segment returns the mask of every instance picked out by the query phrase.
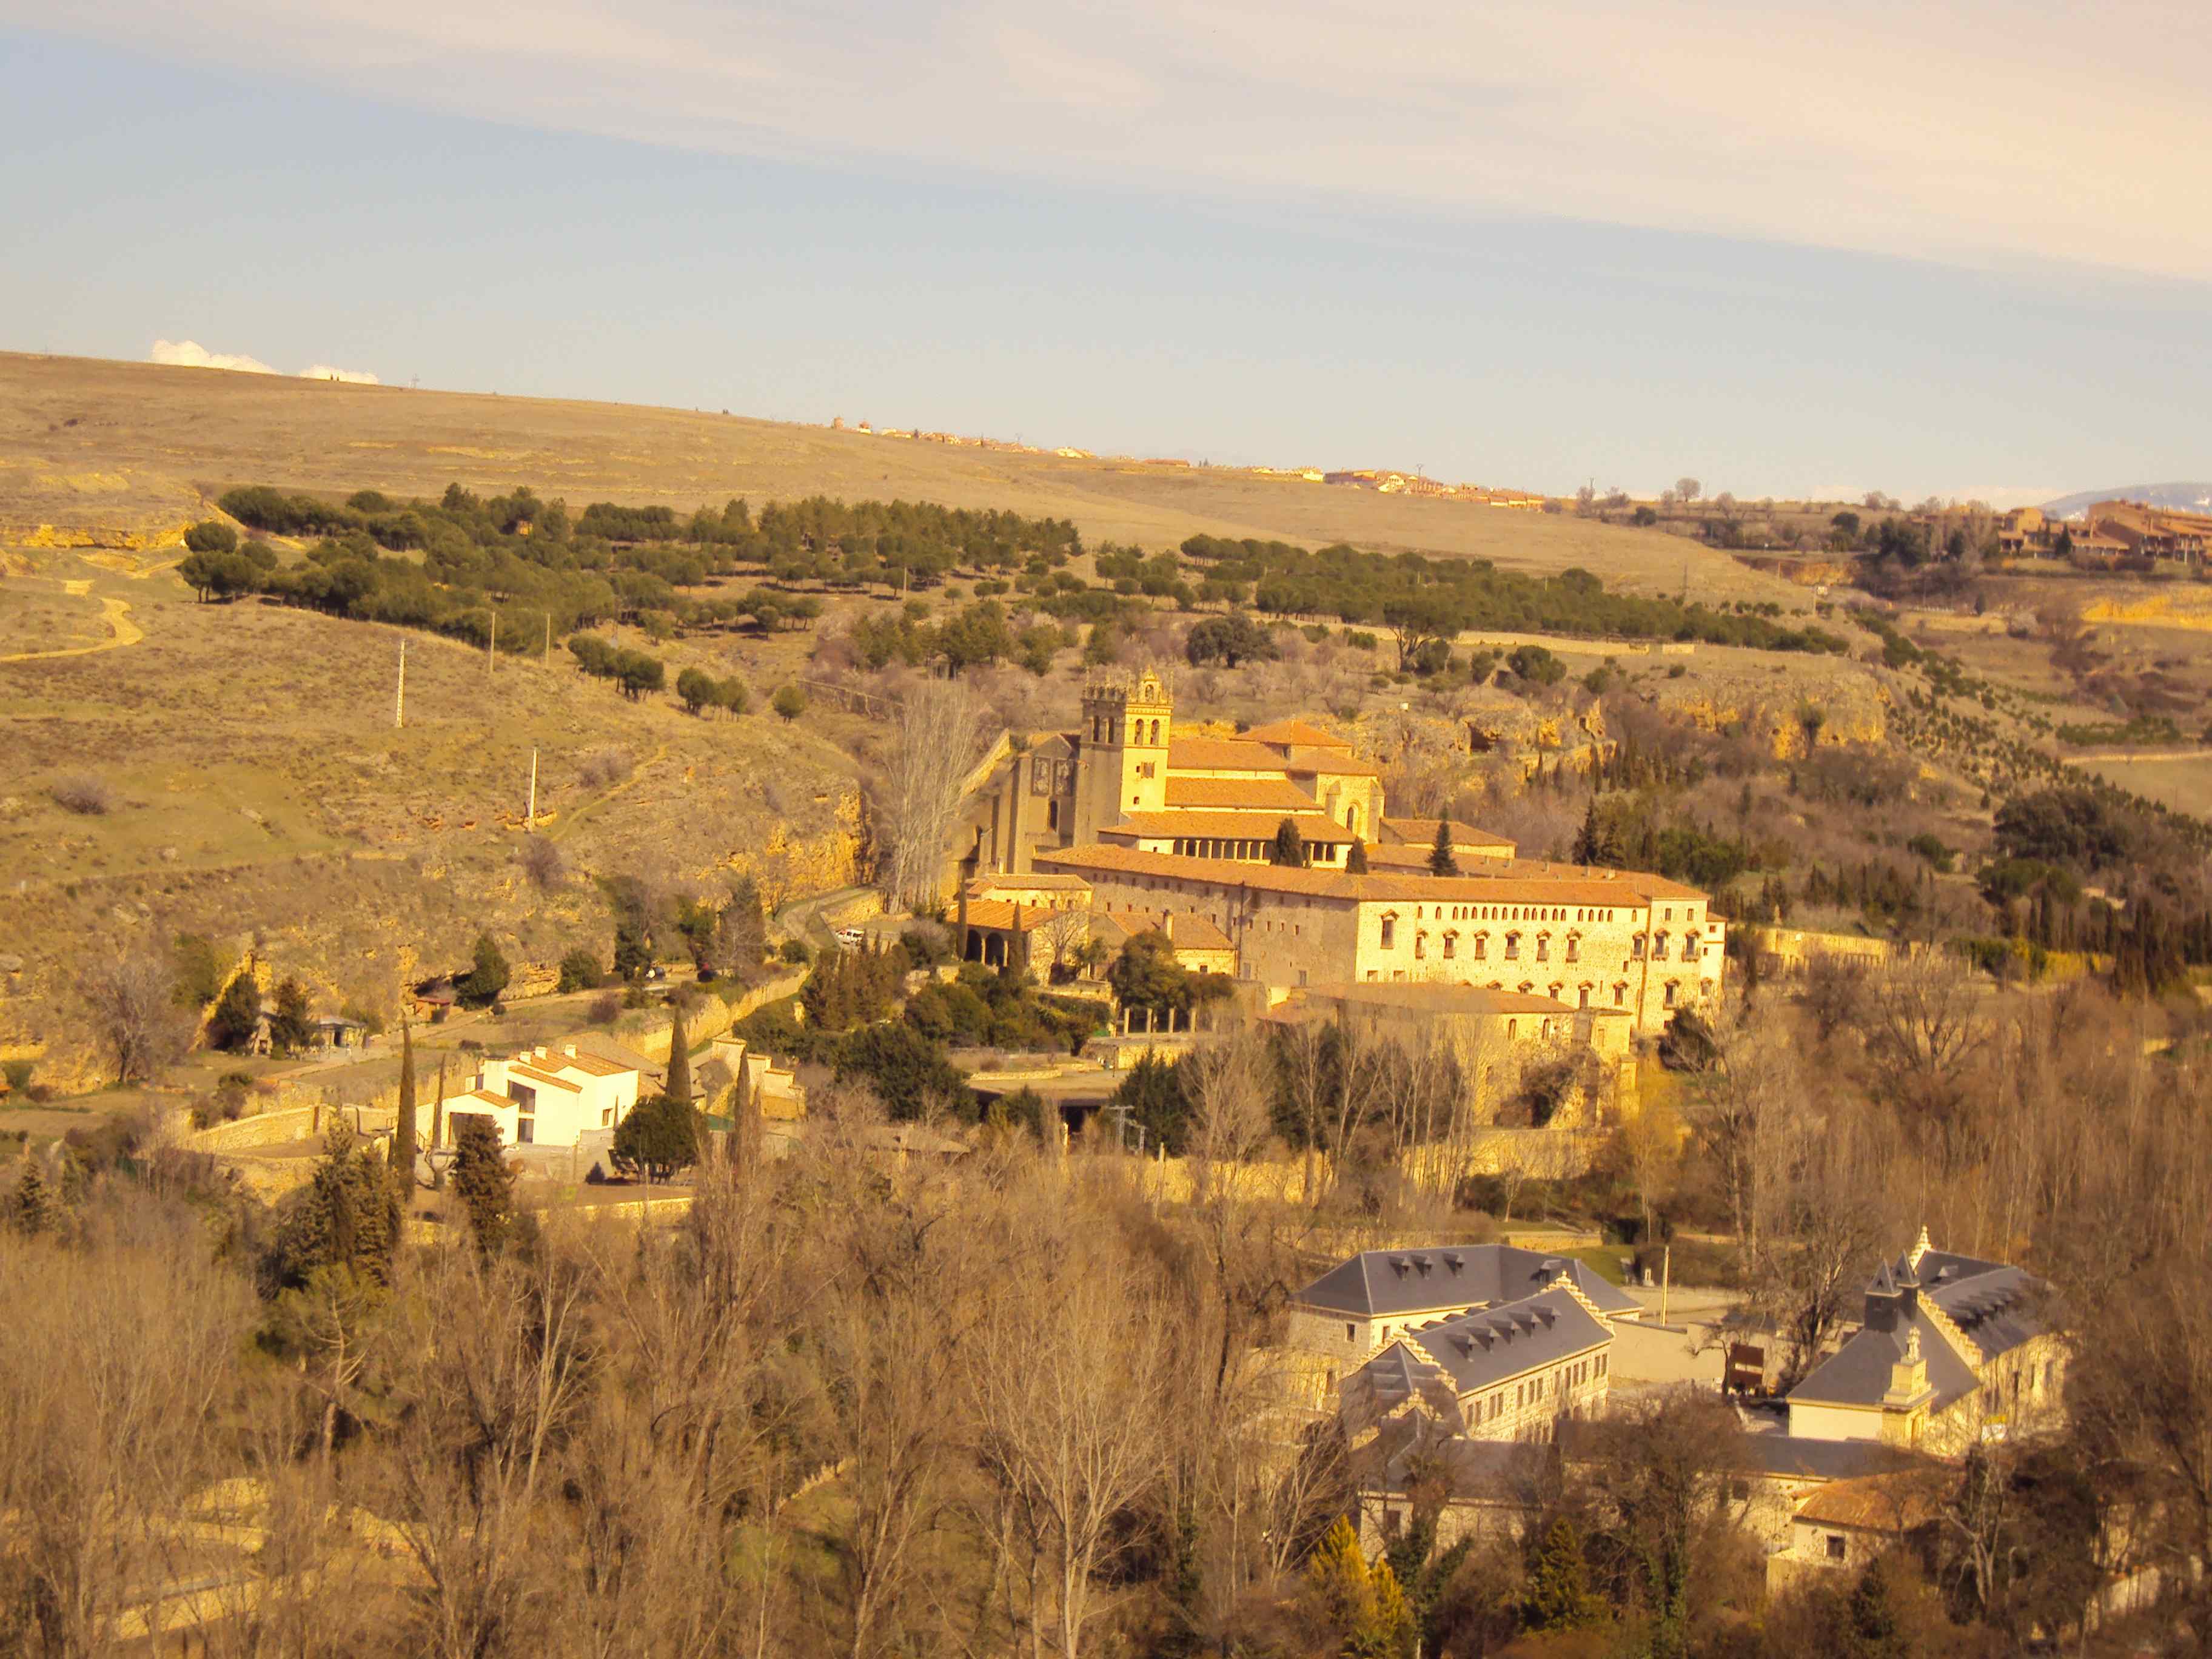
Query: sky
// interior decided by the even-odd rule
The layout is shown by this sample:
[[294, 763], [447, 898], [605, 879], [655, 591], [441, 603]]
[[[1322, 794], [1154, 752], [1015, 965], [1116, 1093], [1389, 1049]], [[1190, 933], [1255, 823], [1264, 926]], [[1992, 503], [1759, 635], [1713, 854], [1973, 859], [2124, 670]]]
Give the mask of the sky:
[[1565, 493], [1584, 483], [1654, 494], [1685, 474], [1742, 497], [1933, 494], [2008, 503], [2111, 485], [2212, 475], [2212, 104], [2192, 82], [2212, 53], [2212, 9], [2194, 0], [1951, 0], [1946, 4], [1529, 0], [1451, 8], [1237, 0], [768, 5], [717, 1], [78, 0], [70, 8], [0, 0], [0, 73], [12, 100], [0, 151], [0, 348], [162, 361], [935, 428], [1234, 464], [1419, 466], [1431, 476]]

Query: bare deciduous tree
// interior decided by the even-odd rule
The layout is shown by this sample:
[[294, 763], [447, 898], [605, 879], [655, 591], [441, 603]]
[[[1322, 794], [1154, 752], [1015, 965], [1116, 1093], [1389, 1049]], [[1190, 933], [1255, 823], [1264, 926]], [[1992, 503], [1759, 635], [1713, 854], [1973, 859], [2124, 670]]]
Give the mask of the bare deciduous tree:
[[964, 679], [930, 679], [915, 683], [902, 698], [890, 732], [884, 766], [884, 804], [890, 854], [886, 884], [894, 900], [916, 911], [930, 908], [941, 898], [942, 875], [947, 859], [960, 851], [951, 845], [966, 777], [983, 752], [988, 711]]
[[150, 954], [126, 955], [94, 966], [79, 985], [96, 1037], [108, 1058], [118, 1083], [151, 1080], [182, 1054], [190, 1035], [187, 1024], [175, 1003], [173, 976], [166, 964]]
[[1865, 1040], [1872, 1091], [1899, 1109], [1939, 1122], [1957, 1110], [1964, 1097], [1968, 1068], [1987, 1035], [1977, 1010], [1980, 994], [1970, 969], [1940, 948], [1915, 949], [1894, 961], [1869, 983]]

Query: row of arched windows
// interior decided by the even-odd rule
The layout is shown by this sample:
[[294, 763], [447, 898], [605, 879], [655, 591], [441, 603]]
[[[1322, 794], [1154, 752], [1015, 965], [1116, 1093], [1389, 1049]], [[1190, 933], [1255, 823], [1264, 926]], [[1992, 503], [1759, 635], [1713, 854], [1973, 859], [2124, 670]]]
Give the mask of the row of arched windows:
[[[1162, 742], [1163, 721], [1159, 719], [1139, 719], [1130, 723], [1127, 741], [1131, 744], [1157, 746]], [[1118, 722], [1110, 716], [1093, 715], [1091, 720], [1091, 741], [1095, 744], [1108, 744], [1121, 741]]]

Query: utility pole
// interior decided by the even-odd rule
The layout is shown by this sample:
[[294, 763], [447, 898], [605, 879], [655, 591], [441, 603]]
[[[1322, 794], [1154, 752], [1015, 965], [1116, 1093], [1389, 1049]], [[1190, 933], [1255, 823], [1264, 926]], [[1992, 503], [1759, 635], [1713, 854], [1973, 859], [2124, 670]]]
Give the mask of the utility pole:
[[549, 611], [544, 616], [544, 660], [550, 665], [550, 617]]
[[529, 788], [527, 827], [534, 830], [535, 811], [535, 793], [538, 769], [538, 749], [533, 747], [532, 757]]
[[395, 699], [394, 728], [404, 728], [404, 672], [406, 642], [403, 638], [399, 645], [398, 665]]

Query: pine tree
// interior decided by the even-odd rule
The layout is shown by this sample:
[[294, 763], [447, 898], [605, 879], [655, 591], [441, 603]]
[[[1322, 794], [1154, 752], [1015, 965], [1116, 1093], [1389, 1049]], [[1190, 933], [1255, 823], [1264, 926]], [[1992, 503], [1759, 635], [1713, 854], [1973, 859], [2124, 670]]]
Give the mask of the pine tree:
[[689, 1107], [694, 1097], [690, 1051], [682, 1005], [673, 1004], [670, 1054], [666, 1074], [665, 1092], [670, 1098]]
[[417, 1160], [417, 1123], [416, 1085], [410, 1026], [403, 1022], [403, 1050], [391, 1160], [392, 1173], [403, 1208], [411, 1203]]
[[1347, 873], [1360, 874], [1369, 873], [1370, 868], [1365, 844], [1363, 839], [1356, 836], [1347, 853], [1344, 868]]
[[1302, 834], [1291, 818], [1285, 817], [1279, 822], [1270, 851], [1269, 860], [1273, 866], [1294, 867], [1302, 866], [1307, 863], [1307, 852]]
[[1456, 877], [1461, 873], [1455, 856], [1449, 819], [1440, 817], [1429, 861], [1429, 867], [1433, 875], [1442, 878]]

